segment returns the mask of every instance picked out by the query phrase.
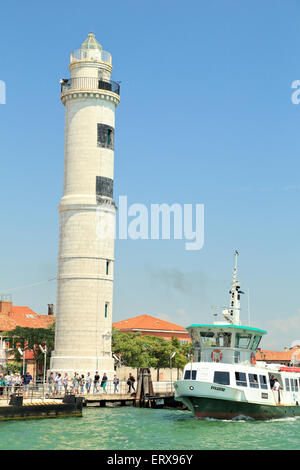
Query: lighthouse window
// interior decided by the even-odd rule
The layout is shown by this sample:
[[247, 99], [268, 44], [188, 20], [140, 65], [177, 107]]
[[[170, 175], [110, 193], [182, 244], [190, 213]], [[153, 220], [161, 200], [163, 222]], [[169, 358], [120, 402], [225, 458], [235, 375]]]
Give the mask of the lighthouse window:
[[112, 129], [108, 129], [107, 134], [107, 143], [108, 147], [111, 145], [112, 141]]
[[108, 316], [108, 310], [109, 304], [107, 303], [105, 303], [105, 318], [109, 317]]
[[257, 375], [255, 374], [248, 374], [250, 387], [255, 388], [259, 388], [258, 379]]
[[230, 377], [229, 372], [217, 371], [215, 371], [214, 374], [214, 378], [213, 382], [219, 384], [226, 385], [230, 385]]
[[109, 270], [110, 262], [108, 261], [106, 261], [106, 275], [109, 275]]
[[243, 348], [247, 349], [249, 348], [249, 344], [252, 336], [251, 334], [243, 333], [236, 333], [235, 346], [235, 347], [239, 348]]
[[99, 147], [111, 149], [113, 150], [114, 148], [114, 128], [105, 124], [97, 124], [97, 146]]
[[235, 372], [236, 385], [241, 386], [247, 387], [247, 383], [246, 374], [241, 372]]

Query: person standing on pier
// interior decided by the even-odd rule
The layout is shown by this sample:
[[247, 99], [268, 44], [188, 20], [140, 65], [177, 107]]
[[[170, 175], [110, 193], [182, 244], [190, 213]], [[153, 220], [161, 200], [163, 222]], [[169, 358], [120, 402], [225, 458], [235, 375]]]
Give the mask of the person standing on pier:
[[80, 378], [79, 384], [80, 386], [80, 393], [84, 394], [82, 393], [84, 393], [84, 389], [85, 379], [83, 373]]
[[49, 394], [51, 397], [54, 393], [54, 380], [53, 373], [51, 372], [48, 378], [47, 383], [48, 381]]
[[128, 387], [129, 385], [128, 393], [131, 393], [131, 388], [132, 388], [134, 392], [135, 390], [134, 384], [135, 380], [135, 379], [131, 373], [130, 373], [127, 381]]
[[73, 378], [74, 388], [74, 393], [77, 394], [78, 394], [79, 390], [79, 384], [80, 380], [79, 376], [76, 371]]
[[100, 377], [98, 373], [98, 371], [96, 371], [96, 373], [94, 377], [94, 386], [93, 393], [97, 393], [98, 391]]
[[59, 372], [55, 378], [56, 391], [56, 395], [61, 393], [62, 391], [62, 384], [63, 386], [62, 378], [60, 373]]
[[106, 391], [106, 387], [108, 379], [105, 372], [104, 373], [104, 374], [101, 381], [101, 387], [103, 388], [103, 392], [106, 393], [107, 393]]
[[32, 377], [28, 371], [26, 374], [22, 376], [23, 385], [24, 393], [24, 397], [26, 397], [26, 393], [29, 389], [30, 383], [32, 381]]
[[67, 373], [65, 373], [63, 380], [63, 386], [65, 390], [65, 392], [66, 394], [68, 390], [69, 378]]
[[88, 372], [85, 385], [86, 391], [88, 395], [90, 392], [92, 380], [92, 377], [90, 376], [90, 372]]
[[114, 389], [114, 393], [118, 393], [119, 391], [118, 389], [119, 379], [116, 374], [115, 376], [114, 374], [114, 381], [113, 379]]
[[7, 385], [7, 384], [3, 375], [1, 375], [0, 378], [0, 395], [2, 396], [4, 394], [4, 390]]

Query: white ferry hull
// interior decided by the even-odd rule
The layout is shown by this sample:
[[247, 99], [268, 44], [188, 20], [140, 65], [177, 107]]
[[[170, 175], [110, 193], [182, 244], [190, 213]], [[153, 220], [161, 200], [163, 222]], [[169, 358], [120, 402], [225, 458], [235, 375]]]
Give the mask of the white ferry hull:
[[243, 391], [229, 387], [224, 386], [211, 383], [201, 383], [193, 381], [177, 381], [175, 384], [175, 400], [183, 402], [193, 413], [198, 418], [231, 419], [241, 417], [251, 418], [257, 420], [264, 420], [288, 417], [300, 416], [300, 406], [279, 404], [275, 402], [271, 403], [272, 399], [265, 403], [257, 401], [253, 402], [247, 400]]

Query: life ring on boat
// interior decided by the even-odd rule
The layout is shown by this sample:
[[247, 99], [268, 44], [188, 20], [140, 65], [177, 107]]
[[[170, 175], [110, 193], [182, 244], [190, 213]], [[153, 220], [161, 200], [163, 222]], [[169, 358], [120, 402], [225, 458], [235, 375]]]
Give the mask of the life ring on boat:
[[251, 358], [250, 356], [251, 362], [252, 364], [256, 364], [256, 357], [254, 353], [251, 353]]
[[214, 362], [220, 362], [222, 359], [223, 355], [221, 351], [219, 350], [213, 350], [211, 354], [211, 358], [213, 361]]

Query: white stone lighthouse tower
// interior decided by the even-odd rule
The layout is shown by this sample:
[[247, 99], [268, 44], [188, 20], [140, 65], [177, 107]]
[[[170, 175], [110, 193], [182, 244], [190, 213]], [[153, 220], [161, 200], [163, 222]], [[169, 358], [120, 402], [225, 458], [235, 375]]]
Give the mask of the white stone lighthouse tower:
[[106, 372], [110, 379], [113, 373], [113, 362], [111, 350], [115, 219], [116, 209], [113, 197], [115, 110], [119, 103], [119, 84], [110, 80], [112, 69], [111, 55], [103, 50], [92, 32], [80, 48], [72, 52], [69, 66], [71, 78], [61, 80], [61, 99], [66, 108], [65, 129], [64, 185], [62, 198], [59, 206], [60, 222], [55, 348], [52, 354], [50, 367], [52, 371], [73, 373]]

